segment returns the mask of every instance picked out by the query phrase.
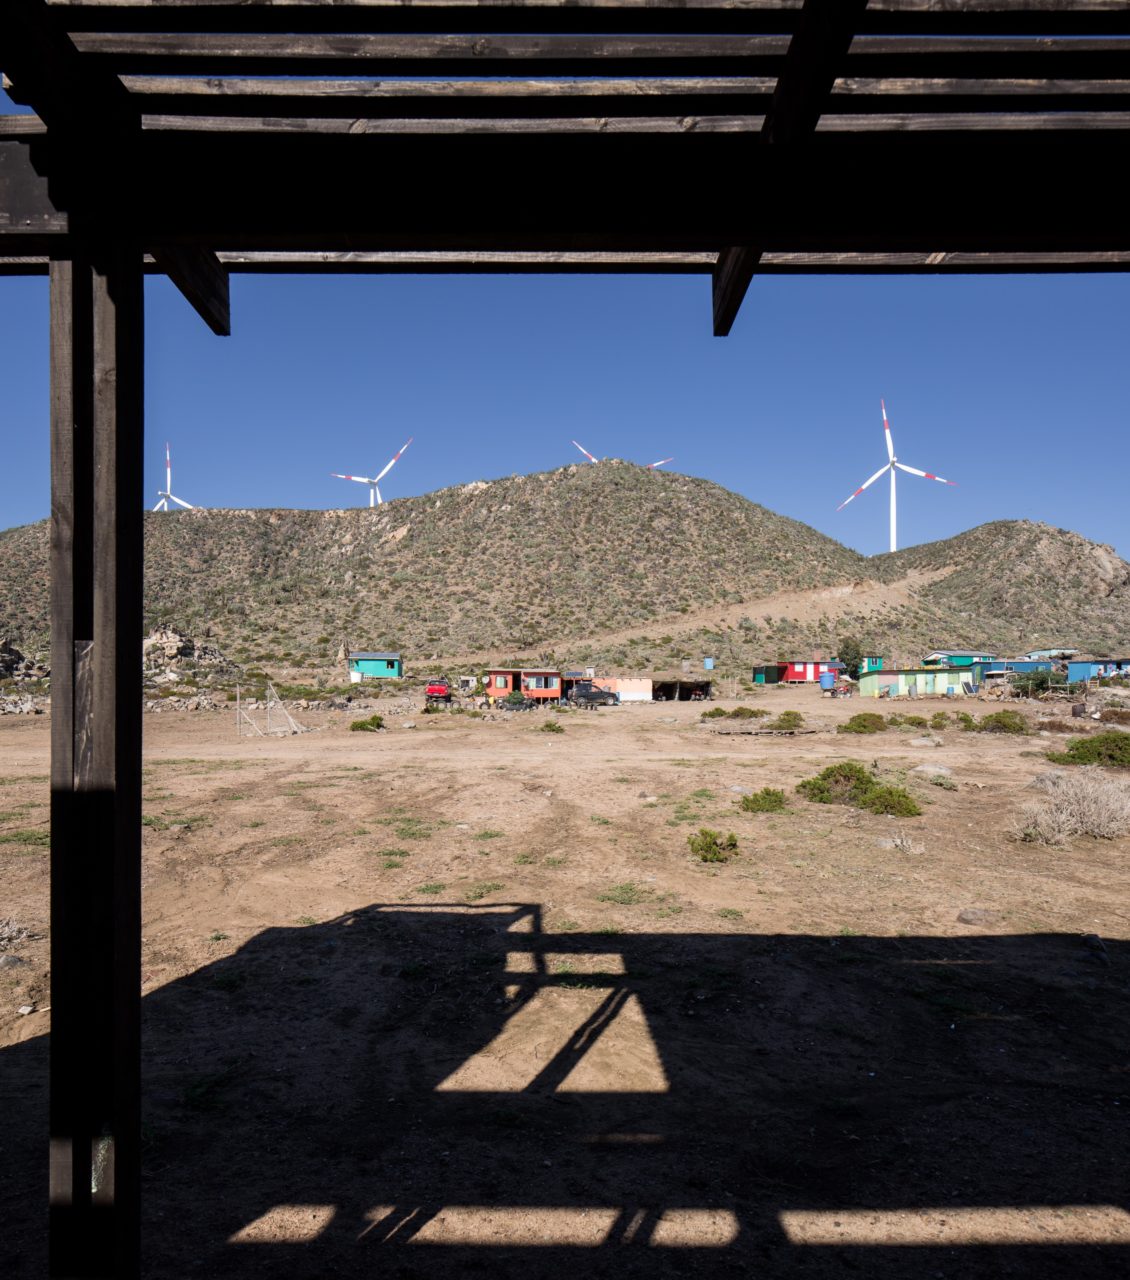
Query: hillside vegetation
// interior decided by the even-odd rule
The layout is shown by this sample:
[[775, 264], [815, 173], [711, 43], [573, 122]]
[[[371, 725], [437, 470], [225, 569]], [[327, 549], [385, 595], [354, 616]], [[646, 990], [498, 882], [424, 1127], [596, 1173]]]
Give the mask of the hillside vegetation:
[[[869, 560], [814, 530], [703, 480], [614, 461], [452, 488], [367, 509], [325, 511], [207, 510], [146, 514], [146, 624], [168, 622], [218, 645], [239, 662], [280, 667], [329, 667], [339, 646], [402, 649], [413, 664], [524, 658], [658, 670], [712, 653], [724, 672], [790, 654], [833, 653], [837, 637], [851, 631], [868, 647], [903, 660], [939, 644], [1016, 649], [1051, 641], [1102, 649], [1130, 647], [1130, 567], [1110, 550], [1069, 533], [1019, 521], [990, 524], [952, 539]], [[29, 652], [47, 647], [47, 523], [0, 532], [0, 630]]]

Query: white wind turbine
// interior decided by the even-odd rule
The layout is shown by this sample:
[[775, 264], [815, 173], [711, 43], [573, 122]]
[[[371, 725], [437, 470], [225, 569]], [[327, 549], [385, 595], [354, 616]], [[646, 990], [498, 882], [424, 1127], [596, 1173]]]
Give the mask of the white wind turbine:
[[[570, 441], [590, 462], [595, 464], [598, 460], [575, 440]], [[655, 469], [668, 463], [675, 459], [672, 457], [668, 457], [646, 465], [646, 469]]]
[[841, 510], [849, 503], [885, 473], [890, 471], [890, 552], [897, 551], [896, 516], [896, 469], [948, 485], [954, 486], [956, 482], [945, 480], [941, 477], [906, 465], [898, 461], [894, 449], [892, 435], [885, 408], [885, 404], [881, 399], [881, 405], [886, 445], [889, 462], [873, 475], [836, 509]]
[[158, 491], [159, 501], [152, 510], [157, 511], [168, 511], [170, 501], [186, 509], [195, 509], [192, 505], [173, 495], [171, 491], [171, 465], [169, 445], [167, 441], [166, 448], [166, 489]]
[[379, 488], [379, 482], [392, 468], [413, 441], [414, 437], [410, 437], [409, 439], [380, 472], [376, 478], [362, 477], [337, 473], [330, 473], [336, 478], [341, 478], [367, 484], [370, 486], [370, 508], [384, 503]]

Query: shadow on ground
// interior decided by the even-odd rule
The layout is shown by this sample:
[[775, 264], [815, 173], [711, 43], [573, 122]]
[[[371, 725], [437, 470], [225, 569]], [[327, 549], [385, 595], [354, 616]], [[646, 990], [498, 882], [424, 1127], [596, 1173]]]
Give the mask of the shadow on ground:
[[[1074, 935], [914, 938], [543, 932], [537, 906], [371, 906], [316, 927], [265, 930], [231, 956], [145, 998], [145, 1276], [231, 1276], [661, 1276], [1074, 1277], [1130, 1275], [1127, 1223], [1128, 943], [1097, 951]], [[46, 1044], [41, 1039], [2, 1052], [10, 1230], [0, 1252], [6, 1275], [42, 1273]]]

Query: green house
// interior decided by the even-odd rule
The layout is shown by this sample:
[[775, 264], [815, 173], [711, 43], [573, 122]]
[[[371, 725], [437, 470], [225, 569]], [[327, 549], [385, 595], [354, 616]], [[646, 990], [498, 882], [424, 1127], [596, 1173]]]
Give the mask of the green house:
[[401, 654], [393, 652], [358, 652], [348, 653], [348, 666], [350, 683], [357, 683], [371, 679], [396, 679], [402, 676]]
[[968, 669], [948, 667], [944, 668], [924, 668], [900, 670], [877, 670], [860, 674], [858, 691], [860, 697], [912, 697], [963, 696], [967, 693], [964, 685], [971, 683], [971, 673]]

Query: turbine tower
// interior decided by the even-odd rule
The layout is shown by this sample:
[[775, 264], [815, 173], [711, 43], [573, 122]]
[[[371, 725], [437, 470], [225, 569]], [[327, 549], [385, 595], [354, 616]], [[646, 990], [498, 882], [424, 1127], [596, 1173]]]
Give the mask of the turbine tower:
[[177, 503], [180, 507], [191, 510], [195, 509], [192, 505], [173, 495], [171, 491], [171, 468], [170, 449], [167, 441], [166, 448], [166, 486], [164, 490], [158, 491], [159, 500], [152, 511], [168, 511], [170, 502]]
[[941, 477], [904, 464], [898, 460], [894, 449], [892, 435], [885, 408], [885, 404], [881, 399], [881, 406], [888, 463], [867, 480], [838, 507], [837, 511], [841, 510], [886, 472], [890, 472], [890, 552], [897, 551], [896, 488], [896, 469], [944, 484], [954, 486], [956, 482], [946, 480]]
[[414, 437], [410, 437], [409, 439], [380, 472], [377, 477], [373, 478], [331, 473], [334, 478], [341, 478], [366, 484], [370, 486], [370, 495], [369, 508], [383, 504], [383, 500], [379, 488], [379, 481], [385, 477], [413, 441]]

